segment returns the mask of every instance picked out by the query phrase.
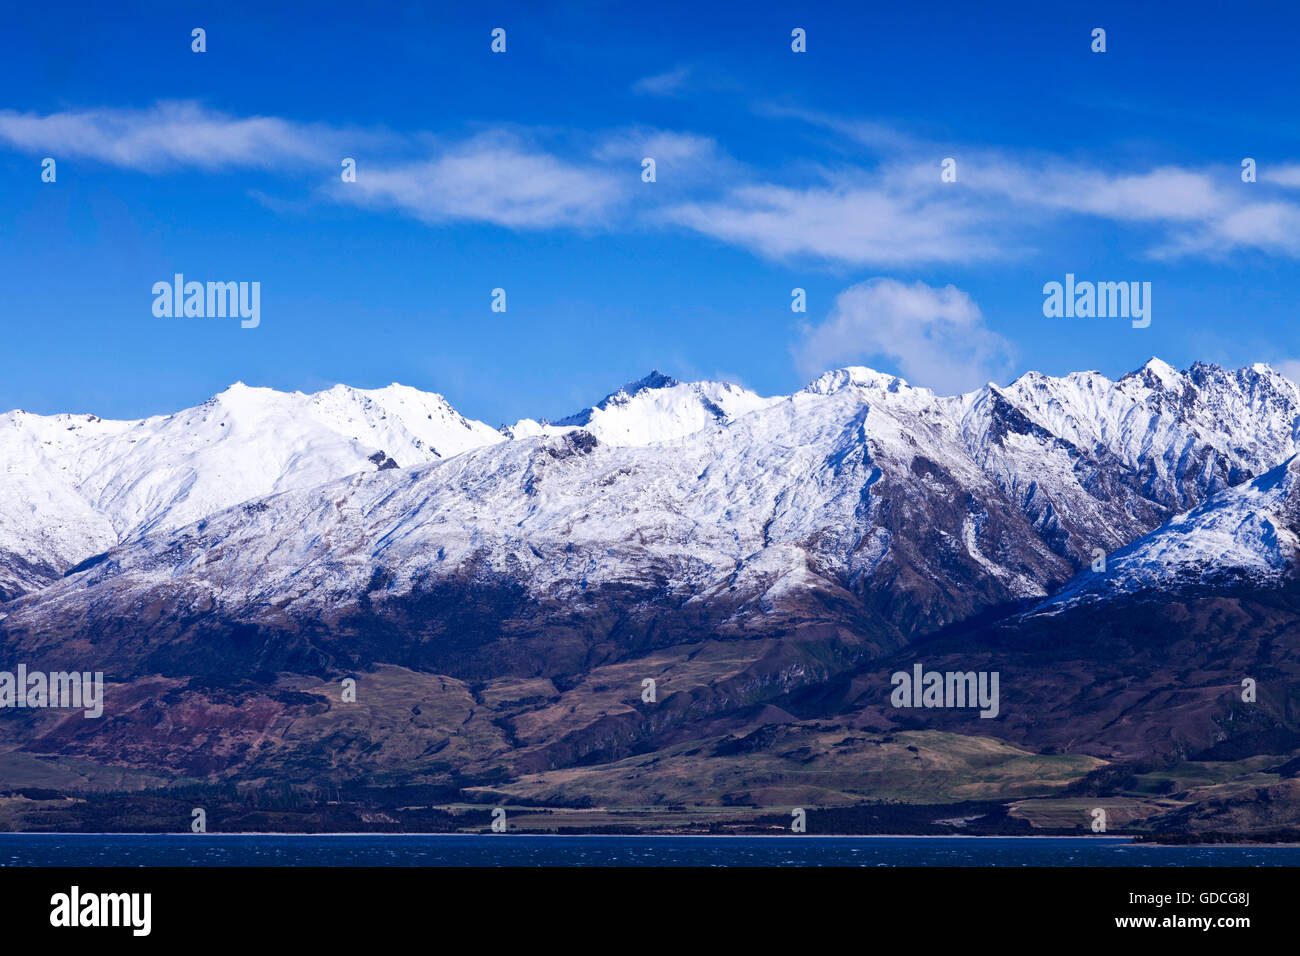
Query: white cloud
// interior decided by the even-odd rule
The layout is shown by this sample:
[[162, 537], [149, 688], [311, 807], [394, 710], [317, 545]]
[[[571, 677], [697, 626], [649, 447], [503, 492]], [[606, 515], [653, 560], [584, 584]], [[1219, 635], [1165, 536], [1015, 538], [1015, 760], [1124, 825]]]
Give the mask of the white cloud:
[[1266, 182], [1289, 188], [1300, 188], [1300, 163], [1292, 163], [1279, 166], [1273, 166], [1266, 164], [1260, 168], [1259, 179]]
[[[1050, 242], [1065, 220], [1082, 217], [1147, 228], [1145, 254], [1152, 258], [1213, 257], [1244, 249], [1300, 258], [1300, 206], [1276, 191], [1248, 192], [1231, 166], [1210, 171], [1163, 165], [1143, 172], [1116, 172], [1045, 157], [1031, 163], [993, 150], [934, 149], [928, 154], [891, 157], [872, 168], [850, 167], [820, 174], [821, 182], [796, 187], [769, 182], [737, 184], [722, 195], [671, 205], [661, 214], [665, 219], [777, 260], [807, 255], [841, 263], [889, 267], [1008, 258], [1033, 245]], [[941, 183], [939, 160], [950, 154], [957, 160], [957, 183]], [[1288, 173], [1284, 168], [1273, 175], [1279, 183]]]
[[[902, 238], [904, 246], [918, 235], [917, 262], [935, 258], [930, 226], [946, 231], [942, 220], [957, 202], [965, 232], [954, 235], [946, 261], [1013, 255], [1026, 246], [1048, 241], [1070, 217], [1084, 217], [1146, 227], [1146, 254], [1154, 258], [1217, 257], [1242, 249], [1300, 258], [1300, 207], [1281, 190], [1300, 187], [1300, 163], [1261, 164], [1259, 184], [1242, 184], [1239, 165], [1192, 169], [1166, 164], [1138, 171], [1084, 164], [1047, 153], [1006, 150], [923, 140], [878, 123], [771, 105], [761, 108], [762, 115], [799, 121], [830, 131], [845, 151], [862, 150], [876, 165], [841, 172], [883, 196], [891, 209], [903, 210], [915, 220]], [[805, 246], [846, 262], [893, 264], [879, 255], [863, 256], [861, 244], [826, 243], [825, 238], [803, 234], [783, 237], [782, 247]], [[808, 223], [792, 215], [783, 224], [758, 223], [795, 231], [817, 226], [839, 235], [850, 234], [859, 211], [846, 203], [841, 216]], [[939, 159], [951, 156], [957, 161], [958, 181], [947, 185], [947, 202], [937, 196]], [[775, 254], [765, 229], [748, 239], [734, 237], [762, 254]], [[712, 208], [727, 223], [746, 211], [739, 203]], [[804, 190], [815, 205], [823, 189], [817, 185]], [[700, 230], [717, 234], [702, 220]], [[965, 249], [972, 239], [980, 245]]]
[[735, 187], [720, 200], [689, 202], [666, 208], [663, 218], [729, 243], [748, 247], [772, 259], [806, 256], [859, 265], [901, 266], [939, 262], [962, 262], [998, 256], [1002, 251], [991, 228], [953, 195], [944, 196], [936, 190], [912, 192], [885, 185], [873, 188], [841, 184], [799, 189], [767, 184]]
[[[144, 109], [99, 108], [39, 114], [0, 109], [0, 144], [41, 156], [86, 158], [148, 173], [255, 168], [301, 176], [305, 169], [334, 201], [403, 212], [430, 223], [469, 219], [529, 230], [575, 226], [617, 228], [648, 221], [676, 225], [776, 260], [803, 257], [831, 264], [890, 268], [1004, 259], [1055, 240], [1076, 219], [1089, 218], [1142, 229], [1137, 239], [1151, 258], [1221, 257], [1241, 249], [1300, 259], [1300, 206], [1291, 190], [1300, 186], [1300, 163], [1261, 164], [1259, 183], [1243, 185], [1237, 165], [1200, 169], [1166, 165], [1138, 171], [1077, 163], [1054, 155], [930, 143], [874, 123], [768, 107], [763, 116], [812, 123], [835, 138], [832, 144], [868, 163], [812, 171], [798, 161], [757, 173], [731, 157], [709, 136], [667, 130], [637, 129], [585, 133], [529, 130], [488, 133], [448, 144], [424, 134], [355, 130], [266, 116], [233, 116], [193, 102], [162, 102]], [[645, 92], [675, 90], [691, 71], [685, 67], [639, 81]], [[358, 159], [359, 181], [339, 189], [338, 164], [344, 155]], [[639, 188], [641, 157], [655, 157], [660, 179], [651, 190]], [[957, 159], [957, 183], [940, 183], [939, 160], [947, 155]]]
[[[0, 140], [22, 150], [59, 157], [81, 157], [144, 172], [162, 173], [186, 167], [199, 169], [319, 167], [318, 182], [334, 184], [328, 192], [336, 201], [398, 210], [426, 221], [477, 220], [514, 228], [546, 228], [598, 222], [623, 191], [617, 176], [608, 169], [568, 162], [504, 133], [488, 133], [435, 151], [430, 158], [428, 137], [405, 137], [373, 131], [350, 131], [318, 124], [303, 124], [272, 117], [234, 117], [192, 102], [164, 102], [146, 109], [95, 109], [39, 115], [0, 111]], [[338, 175], [343, 156], [356, 157], [361, 172], [356, 183], [342, 184]], [[283, 207], [286, 203], [262, 194], [264, 204]], [[661, 140], [666, 151], [675, 145], [670, 138]]]
[[976, 162], [971, 179], [976, 188], [986, 187], [991, 191], [1018, 202], [1123, 221], [1196, 221], [1223, 214], [1233, 203], [1212, 176], [1207, 173], [1166, 166], [1142, 173], [1111, 174], [1092, 168], [1054, 163], [1041, 167], [1029, 167], [998, 157], [988, 168]]
[[1272, 363], [1272, 367], [1278, 372], [1289, 379], [1294, 383], [1300, 386], [1300, 359], [1290, 359]]
[[[1250, 249], [1288, 256], [1300, 256], [1300, 206], [1241, 182], [1235, 166], [1211, 171], [1165, 166], [1143, 173], [1110, 174], [1096, 169], [1051, 163], [1034, 169], [998, 158], [985, 167], [975, 163], [971, 181], [994, 190], [1016, 205], [1054, 209], [1118, 222], [1148, 224], [1161, 230], [1155, 244], [1146, 250], [1148, 256], [1165, 259], [1192, 256], [1218, 257], [1235, 250]], [[1280, 183], [1284, 169], [1274, 175]]]
[[670, 71], [641, 78], [633, 86], [633, 91], [638, 94], [663, 97], [676, 95], [681, 92], [685, 83], [691, 72], [689, 67], [679, 67]]
[[235, 117], [205, 108], [194, 102], [163, 102], [146, 109], [93, 109], [40, 115], [6, 110], [0, 111], [0, 140], [24, 151], [97, 160], [112, 165], [144, 171], [162, 171], [184, 166], [213, 170], [231, 167], [267, 167], [286, 162], [322, 162], [334, 156], [341, 133], [323, 126], [297, 123], [273, 117]]
[[428, 222], [467, 220], [488, 222], [507, 227], [535, 229], [598, 224], [618, 200], [636, 174], [628, 173], [621, 179], [608, 170], [567, 162], [544, 152], [529, 149], [512, 135], [484, 134], [427, 160], [389, 164], [371, 163], [359, 169], [356, 183], [333, 185], [332, 194], [339, 200], [364, 206], [393, 208]]
[[1195, 255], [1217, 258], [1235, 249], [1253, 249], [1300, 258], [1300, 207], [1288, 202], [1275, 201], [1244, 204], [1214, 219], [1172, 234], [1167, 244], [1153, 251], [1158, 257], [1174, 258]]
[[[734, 181], [746, 175], [744, 168], [724, 151], [713, 138], [692, 133], [650, 128], [632, 128], [613, 131], [602, 138], [592, 152], [592, 158], [622, 178], [631, 177], [634, 186], [639, 189], [638, 204], [643, 212], [674, 200], [681, 200], [703, 191], [715, 192], [719, 182]], [[655, 161], [656, 180], [652, 188], [640, 181], [643, 160], [648, 157]]]
[[644, 156], [653, 156], [657, 162], [680, 163], [716, 162], [720, 154], [716, 141], [709, 137], [688, 133], [655, 129], [633, 129], [618, 132], [607, 136], [595, 151], [595, 157], [604, 160], [634, 161], [638, 164]]
[[907, 284], [894, 279], [878, 278], [850, 287], [839, 294], [827, 318], [821, 324], [805, 328], [803, 338], [793, 349], [800, 372], [809, 378], [829, 368], [883, 359], [893, 364], [908, 382], [948, 394], [970, 390], [1006, 376], [1013, 366], [1014, 350], [1009, 342], [988, 328], [980, 311], [968, 294], [950, 285], [938, 288], [919, 282]]

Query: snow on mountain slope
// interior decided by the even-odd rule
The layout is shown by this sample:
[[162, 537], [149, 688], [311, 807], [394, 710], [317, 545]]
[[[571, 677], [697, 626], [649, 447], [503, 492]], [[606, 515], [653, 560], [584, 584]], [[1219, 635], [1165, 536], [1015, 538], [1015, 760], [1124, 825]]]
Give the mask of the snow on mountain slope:
[[826, 372], [802, 389], [803, 394], [830, 395], [847, 388], [860, 388], [877, 390], [919, 398], [923, 396], [928, 400], [934, 398], [934, 393], [927, 389], [918, 389], [911, 386], [901, 378], [860, 366], [851, 366]]
[[1300, 388], [1262, 363], [1232, 372], [1200, 362], [1181, 373], [1155, 358], [1115, 383], [1094, 372], [1075, 373], [1058, 379], [1030, 372], [999, 393], [1051, 433], [1084, 450], [1103, 447], [1120, 462], [1142, 473], [1144, 489], [1151, 497], [1169, 498], [1181, 511], [1207, 496], [1270, 468], [1296, 451], [1300, 435]]
[[7, 600], [37, 585], [54, 579], [70, 566], [85, 557], [105, 550], [118, 540], [111, 522], [92, 508], [46, 461], [34, 455], [22, 456], [10, 454], [7, 449], [0, 456], [0, 601]]
[[643, 446], [686, 436], [708, 426], [733, 421], [743, 415], [778, 402], [781, 398], [764, 398], [736, 385], [719, 382], [683, 383], [653, 370], [649, 375], [614, 392], [592, 407], [553, 423], [524, 419], [502, 430], [510, 438], [522, 438], [562, 434], [582, 427], [604, 444], [623, 446]]
[[[728, 607], [736, 616], [778, 610], [815, 595], [869, 609], [907, 628], [930, 628], [998, 603], [1044, 596], [1092, 560], [1093, 551], [1121, 548], [1214, 493], [1264, 472], [1298, 449], [1300, 390], [1264, 365], [1230, 372], [1202, 364], [1180, 373], [1155, 360], [1115, 383], [1092, 371], [1054, 379], [1032, 372], [1011, 384], [947, 398], [862, 367], [829, 372], [789, 398], [766, 399], [721, 383], [681, 384], [656, 372], [562, 423], [506, 429], [508, 440], [443, 408], [440, 398], [391, 389], [367, 394], [341, 388], [316, 396], [288, 396], [237, 387], [182, 415], [151, 421], [145, 456], [102, 473], [79, 464], [131, 453], [134, 423], [102, 424], [92, 452], [60, 435], [54, 462], [73, 469], [73, 487], [130, 542], [93, 567], [7, 608], [11, 624], [37, 628], [43, 615], [115, 614], [156, 601], [238, 619], [317, 615], [404, 598], [450, 580], [509, 585], [536, 600], [583, 602], [585, 595], [611, 589]], [[400, 466], [376, 474], [371, 452], [380, 448]], [[241, 471], [250, 460], [264, 464], [249, 477]]]
[[202, 405], [171, 416], [143, 421], [108, 440], [84, 446], [63, 459], [76, 488], [99, 512], [109, 515], [122, 538], [160, 527], [177, 527], [247, 499], [287, 489], [310, 487], [344, 475], [375, 468], [392, 459], [397, 466], [423, 464], [500, 437], [488, 426], [463, 419], [439, 397], [396, 386], [368, 392], [340, 386], [317, 394], [288, 393], [236, 384]]
[[0, 590], [23, 590], [85, 558], [133, 536], [186, 524], [244, 500], [286, 489], [308, 487], [363, 470], [426, 463], [502, 439], [490, 426], [464, 419], [442, 397], [397, 385], [369, 391], [339, 386], [316, 394], [288, 393], [236, 384], [199, 406], [171, 415], [136, 421], [107, 421], [91, 416], [38, 416], [16, 411], [0, 417], [0, 457], [8, 479], [0, 499], [0, 552], [30, 567], [32, 573], [0, 571]]
[[[371, 434], [376, 443], [398, 461], [400, 467], [453, 456], [469, 449], [502, 440], [497, 431], [484, 423], [465, 418], [451, 406], [443, 396], [395, 383], [384, 388], [371, 390], [356, 389], [341, 385], [309, 396], [313, 418], [345, 435]], [[354, 432], [360, 426], [362, 433]]]
[[[78, 589], [89, 588], [136, 606], [151, 597], [222, 610], [223, 615], [310, 614], [408, 595], [443, 579], [508, 580], [538, 598], [575, 601], [604, 587], [637, 587], [751, 611], [815, 590], [881, 601], [884, 613], [931, 626], [998, 602], [1043, 595], [1078, 566], [1033, 527], [1023, 508], [971, 452], [962, 420], [950, 413], [954, 401], [864, 369], [845, 369], [823, 377], [803, 391], [732, 418], [724, 415], [680, 438], [652, 444], [608, 444], [577, 430], [480, 448], [432, 467], [365, 475], [314, 490], [273, 497], [217, 515], [202, 525], [147, 538], [42, 595], [46, 611], [63, 604], [74, 614]], [[586, 419], [601, 422], [597, 411], [649, 414], [660, 400], [694, 394], [663, 382], [659, 388], [624, 389]], [[1150, 515], [1123, 528], [1130, 540], [1159, 522]], [[1053, 491], [1061, 502], [1095, 500], [1082, 488]], [[369, 592], [378, 568], [383, 570], [383, 594]]]
[[144, 537], [113, 551], [108, 559], [6, 609], [10, 627], [30, 627], [43, 615], [111, 614], [157, 600], [182, 616], [199, 607], [232, 618], [266, 621], [334, 614], [415, 594], [444, 580], [507, 581], [536, 599], [576, 606], [605, 589], [658, 594], [666, 600], [723, 604], [746, 614], [817, 591], [845, 600], [873, 599], [876, 592], [916, 596], [926, 620], [944, 621], [983, 604], [1044, 593], [1042, 581], [1067, 578], [1072, 568], [1032, 534], [1019, 512], [1007, 506], [997, 486], [968, 457], [952, 456], [961, 439], [950, 422], [917, 420], [906, 406], [873, 405], [855, 388], [827, 394], [805, 392], [677, 440], [650, 446], [609, 446], [583, 431], [485, 446], [432, 466], [361, 474], [330, 484], [248, 502], [185, 528]]
[[1250, 481], [1219, 493], [1192, 510], [1177, 517], [1108, 558], [1105, 571], [1083, 573], [1035, 611], [1053, 613], [1077, 603], [1139, 593], [1155, 589], [1166, 590], [1192, 585], [1247, 582], [1259, 585], [1275, 584], [1296, 567], [1300, 547], [1300, 454]]
[[1086, 563], [1093, 548], [1110, 551], [1215, 493], [1265, 471], [1300, 449], [1300, 388], [1266, 366], [1258, 365], [1232, 372], [1200, 363], [1181, 373], [1154, 358], [1142, 368], [1114, 382], [1093, 371], [1053, 378], [1032, 371], [1003, 389], [993, 385], [966, 395], [944, 400], [946, 414], [960, 421], [969, 451], [1019, 504], [1041, 534], [1077, 562]]

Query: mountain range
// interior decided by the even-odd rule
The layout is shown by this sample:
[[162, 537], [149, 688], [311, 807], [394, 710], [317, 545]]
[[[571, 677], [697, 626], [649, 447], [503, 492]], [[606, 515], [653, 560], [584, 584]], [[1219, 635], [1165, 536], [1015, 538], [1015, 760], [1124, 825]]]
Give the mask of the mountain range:
[[[1076, 828], [1099, 799], [1133, 827], [1237, 831], [1300, 823], [1292, 782], [1300, 759], [1300, 593], [1293, 581], [1300, 544], [1300, 388], [1264, 364], [1233, 370], [1199, 363], [1181, 372], [1156, 359], [1114, 382], [1097, 372], [1026, 376], [950, 397], [862, 367], [831, 370], [791, 396], [763, 397], [737, 385], [649, 376], [566, 418], [493, 427], [463, 417], [441, 396], [402, 386], [289, 394], [238, 384], [191, 410], [132, 422], [12, 412], [0, 417], [0, 648], [32, 668], [102, 670], [109, 685], [103, 719], [14, 710], [0, 757], [0, 785], [52, 787], [61, 794], [213, 784], [438, 788], [456, 800], [576, 808], [671, 807], [760, 813], [791, 806], [852, 807], [987, 801], [1026, 826]], [[943, 670], [1000, 672], [1003, 702], [993, 721], [959, 709], [900, 710], [890, 705], [890, 674], [918, 663]], [[357, 703], [340, 701], [343, 679], [357, 680]], [[1244, 678], [1258, 685], [1258, 699], [1242, 699]]]

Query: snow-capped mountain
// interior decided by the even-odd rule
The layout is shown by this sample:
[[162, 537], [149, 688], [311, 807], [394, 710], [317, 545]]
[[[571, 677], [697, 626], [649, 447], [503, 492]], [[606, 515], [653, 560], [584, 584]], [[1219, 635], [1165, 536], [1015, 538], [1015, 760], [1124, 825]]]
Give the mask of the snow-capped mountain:
[[[31, 589], [0, 603], [0, 655], [33, 668], [103, 670], [110, 687], [104, 721], [28, 712], [9, 728], [24, 771], [95, 767], [260, 784], [378, 779], [447, 787], [522, 787], [554, 771], [618, 767], [638, 755], [728, 804], [762, 792], [769, 763], [731, 764], [734, 749], [763, 748], [771, 730], [804, 755], [814, 728], [841, 727], [848, 738], [922, 729], [970, 734], [970, 714], [958, 708], [907, 715], [890, 706], [889, 673], [914, 667], [1001, 672], [1007, 694], [1000, 717], [976, 728], [1021, 748], [1148, 760], [1292, 753], [1300, 744], [1300, 728], [1286, 707], [1300, 674], [1293, 641], [1300, 597], [1295, 581], [1298, 390], [1266, 365], [1232, 371], [1201, 365], [1180, 373], [1155, 360], [1115, 383], [1092, 371], [1054, 378], [1032, 373], [1010, 384], [947, 397], [863, 367], [831, 371], [792, 395], [768, 400], [712, 383], [681, 384], [655, 375], [538, 434], [502, 434], [462, 418], [440, 398], [396, 387], [365, 393], [339, 387], [312, 397], [236, 387], [194, 410], [142, 423], [11, 415], [0, 420], [6, 475], [0, 506], [0, 568]], [[1242, 674], [1262, 675], [1260, 705], [1232, 712]], [[663, 798], [618, 785], [591, 798], [640, 806]], [[335, 707], [339, 675], [360, 679], [358, 710]], [[1109, 553], [1106, 576], [1083, 574], [1098, 549]], [[802, 801], [820, 799], [822, 774], [810, 772]], [[654, 706], [640, 700], [645, 676], [660, 681]]]
[[1182, 511], [1211, 494], [1270, 468], [1292, 453], [1300, 439], [1300, 420], [1295, 416], [1300, 393], [1295, 384], [1262, 363], [1233, 372], [1199, 362], [1182, 374], [1156, 358], [1114, 383], [1095, 372], [1076, 373], [1058, 379], [1030, 372], [1003, 390], [991, 388], [975, 394], [975, 404], [997, 395], [1023, 411], [1055, 437], [1082, 450], [1101, 449], [1141, 475], [1143, 491]]
[[199, 406], [175, 414], [136, 421], [107, 421], [91, 415], [36, 416], [19, 411], [0, 416], [0, 462], [6, 479], [0, 493], [0, 598], [44, 584], [81, 560], [143, 534], [182, 526], [242, 501], [280, 491], [313, 486], [359, 471], [424, 464], [502, 439], [491, 427], [460, 416], [441, 396], [398, 385], [370, 391], [339, 386], [314, 394], [288, 393], [236, 384]]
[[644, 378], [626, 385], [591, 407], [552, 423], [524, 419], [501, 430], [509, 438], [522, 438], [562, 434], [579, 428], [588, 431], [604, 444], [619, 446], [643, 446], [686, 436], [711, 425], [726, 424], [747, 413], [779, 402], [781, 398], [764, 398], [739, 386], [721, 382], [682, 383], [655, 370]]
[[[648, 620], [664, 614], [722, 631], [870, 621], [914, 635], [1002, 603], [1046, 596], [1103, 551], [1129, 544], [1206, 498], [1262, 474], [1298, 450], [1300, 390], [1265, 365], [1231, 372], [1203, 364], [1181, 373], [1156, 360], [1115, 383], [1092, 371], [1053, 379], [1033, 372], [1008, 385], [948, 398], [864, 368], [833, 371], [788, 398], [766, 399], [713, 382], [687, 386], [655, 374], [559, 425], [511, 430], [508, 441], [446, 411], [463, 452], [444, 434], [416, 429], [426, 405], [408, 393], [405, 406], [361, 402], [350, 389], [288, 399], [246, 390], [186, 416], [116, 483], [79, 477], [72, 487], [128, 539], [91, 566], [5, 607], [2, 628], [16, 634], [132, 622], [141, 607], [161, 608], [156, 627], [183, 630], [201, 622], [301, 628], [306, 621], [380, 620], [397, 632], [440, 633], [463, 608], [428, 602], [429, 595], [455, 593], [492, 607], [474, 626], [501, 637], [614, 614]], [[208, 430], [255, 422], [253, 434], [290, 431], [291, 418], [330, 420], [287, 451], [276, 445], [260, 490], [237, 485], [240, 504], [219, 512], [215, 495], [191, 491], [210, 460], [190, 461], [179, 442], [198, 421]], [[121, 449], [133, 426], [114, 423], [104, 446]], [[380, 447], [399, 467], [378, 470], [367, 452]], [[202, 488], [227, 487], [213, 477]]]
[[1258, 586], [1275, 584], [1296, 568], [1300, 552], [1300, 454], [1254, 479], [1221, 492], [1189, 511], [1178, 516], [1108, 558], [1104, 570], [1084, 572], [1037, 609], [1053, 613], [1076, 603], [1154, 591], [1165, 592], [1196, 585], [1207, 586], [1246, 583]]

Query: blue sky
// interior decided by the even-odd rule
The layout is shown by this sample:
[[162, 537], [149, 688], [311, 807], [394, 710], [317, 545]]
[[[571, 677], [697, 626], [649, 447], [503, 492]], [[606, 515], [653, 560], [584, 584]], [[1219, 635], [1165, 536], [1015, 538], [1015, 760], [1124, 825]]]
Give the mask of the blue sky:
[[[864, 363], [947, 393], [1022, 374], [1095, 368], [1116, 377], [1156, 354], [1180, 368], [1200, 359], [1235, 366], [1261, 361], [1300, 372], [1294, 291], [1300, 278], [1300, 66], [1293, 50], [1300, 14], [1288, 3], [1093, 4], [625, 4], [352, 4], [277, 12], [267, 3], [14, 6], [0, 40], [0, 275], [7, 331], [0, 367], [0, 407], [134, 417], [192, 406], [234, 381], [311, 391], [339, 382], [371, 388], [397, 381], [444, 393], [462, 412], [495, 425], [525, 416], [562, 416], [655, 367], [681, 378], [723, 377], [768, 394], [792, 392], [823, 368]], [[1043, 317], [1043, 285], [1069, 273], [1086, 280], [1151, 282], [1152, 323]], [[178, 272], [195, 281], [260, 281], [262, 322], [153, 316], [151, 287]], [[342, 158], [357, 159], [357, 183], [340, 181]], [[807, 313], [790, 311], [792, 288], [807, 289]], [[506, 53], [490, 52], [492, 28], [506, 28]], [[657, 182], [642, 183], [642, 157], [656, 158]], [[192, 28], [207, 30], [207, 52], [191, 52]], [[1258, 181], [1242, 183], [1242, 158], [1257, 160]], [[940, 161], [956, 160], [957, 182], [940, 182]], [[791, 52], [793, 28], [807, 30], [807, 53]], [[56, 159], [57, 181], [41, 182], [41, 159]], [[1106, 29], [1106, 53], [1090, 51], [1095, 27]], [[489, 308], [496, 287], [507, 290], [507, 312]]]

